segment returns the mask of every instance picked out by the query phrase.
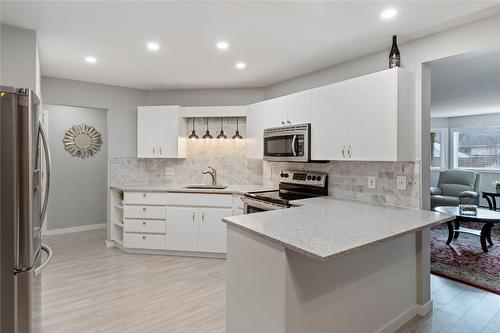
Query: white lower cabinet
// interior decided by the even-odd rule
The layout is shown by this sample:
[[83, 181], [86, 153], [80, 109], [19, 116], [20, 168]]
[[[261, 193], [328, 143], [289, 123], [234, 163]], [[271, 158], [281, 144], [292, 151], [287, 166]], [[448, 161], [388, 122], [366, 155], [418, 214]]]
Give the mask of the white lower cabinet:
[[225, 253], [226, 249], [226, 224], [222, 222], [222, 217], [232, 215], [232, 208], [210, 208], [188, 207], [179, 207], [169, 206], [167, 209], [167, 228], [166, 249], [169, 250], [179, 251], [208, 252]]

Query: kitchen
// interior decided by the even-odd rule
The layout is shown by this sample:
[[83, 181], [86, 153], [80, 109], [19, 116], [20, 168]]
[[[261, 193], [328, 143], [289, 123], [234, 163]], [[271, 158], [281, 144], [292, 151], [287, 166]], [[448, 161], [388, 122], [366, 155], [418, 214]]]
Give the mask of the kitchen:
[[[3, 71], [22, 61], [8, 55], [14, 44], [2, 48], [2, 85], [29, 87], [41, 97], [53, 167], [46, 222], [42, 227], [45, 241], [53, 252], [42, 276], [42, 332], [169, 330], [247, 332], [324, 331], [336, 324], [342, 332], [392, 332], [413, 321], [424, 327], [441, 315], [432, 305], [428, 228], [452, 219], [446, 215], [426, 211], [427, 182], [425, 148], [430, 117], [426, 108], [426, 62], [456, 54], [492, 49], [499, 42], [497, 4], [486, 2], [453, 4], [315, 3], [150, 3], [141, 7], [136, 3], [78, 3], [81, 14], [71, 13], [70, 4], [5, 2], [2, 15], [2, 43], [12, 41], [13, 35], [28, 34], [33, 52], [29, 62], [33, 72], [28, 81], [18, 80], [19, 73]], [[272, 31], [273, 12], [278, 9], [289, 24], [307, 12], [310, 20], [320, 19], [322, 9], [335, 16], [321, 20], [333, 29], [342, 15], [354, 17], [361, 7], [373, 40], [360, 51], [338, 40], [339, 48], [326, 59], [303, 52], [291, 57], [296, 44], [269, 45], [251, 50], [240, 41], [245, 35], [244, 23], [260, 15], [265, 22], [261, 29]], [[93, 13], [99, 8], [96, 24], [104, 28], [106, 15], [121, 7], [123, 18], [132, 18], [138, 11], [145, 17], [168, 14], [173, 23], [194, 14], [200, 25], [182, 32], [179, 25], [161, 37], [143, 19], [141, 29], [108, 46], [105, 35], [91, 37], [85, 26], [70, 22], [75, 16]], [[342, 289], [343, 283], [310, 280], [300, 271], [304, 267], [334, 275], [364, 265], [344, 277], [346, 281], [360, 281], [356, 288]], [[93, 126], [93, 144], [80, 145], [71, 130], [67, 139], [72, 148], [63, 149], [64, 130], [73, 128], [64, 121]], [[310, 303], [323, 302], [326, 315], [317, 308], [302, 304], [289, 279], [301, 290], [316, 284], [321, 292], [310, 294]], [[234, 28], [235, 33], [211, 31], [202, 43], [168, 43], [201, 36], [210, 26], [208, 18], [220, 17], [220, 30]], [[357, 322], [345, 313], [369, 313], [382, 302], [399, 305]], [[397, 33], [401, 59], [400, 65], [389, 69], [391, 37]], [[81, 295], [71, 304], [75, 290], [60, 281], [73, 281], [92, 297]], [[249, 10], [243, 23], [230, 16], [225, 22], [220, 15]], [[59, 29], [62, 25], [87, 42], [78, 45]], [[73, 46], [78, 65], [68, 47], [66, 53], [54, 54], [57, 44]], [[299, 36], [322, 35], [312, 23], [305, 33], [293, 28]], [[62, 271], [67, 263], [88, 282]], [[66, 22], [49, 21], [50, 12], [57, 11]], [[342, 292], [348, 302], [336, 302], [332, 290]], [[213, 61], [213, 67], [196, 65], [204, 57]], [[301, 59], [316, 59], [301, 67], [291, 65]], [[132, 29], [117, 23], [113, 33]], [[92, 112], [101, 120], [81, 120]], [[419, 25], [417, 16], [434, 13]], [[309, 47], [324, 45], [325, 41], [311, 40]], [[465, 36], [482, 35], [466, 44]], [[118, 50], [129, 51], [121, 57], [113, 57]], [[291, 24], [277, 30], [290, 33]], [[280, 68], [278, 58], [290, 60]], [[171, 82], [166, 82], [162, 71], [169, 73]], [[189, 56], [190, 52], [200, 52], [195, 60]], [[130, 74], [115, 70], [130, 67]], [[377, 258], [370, 266], [366, 256]], [[257, 55], [274, 53], [265, 60]], [[38, 47], [42, 64], [37, 66]], [[102, 157], [100, 168], [93, 164]], [[145, 283], [135, 281], [141, 276]]]

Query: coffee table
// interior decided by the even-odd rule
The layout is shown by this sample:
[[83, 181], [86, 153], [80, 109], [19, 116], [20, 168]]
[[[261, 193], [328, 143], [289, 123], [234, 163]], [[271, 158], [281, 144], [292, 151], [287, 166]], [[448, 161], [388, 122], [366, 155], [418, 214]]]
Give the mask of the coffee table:
[[[465, 233], [474, 235], [480, 237], [480, 242], [484, 253], [489, 252], [486, 243], [487, 241], [493, 247], [493, 243], [491, 239], [491, 230], [494, 224], [500, 223], [500, 212], [493, 211], [488, 209], [478, 208], [477, 215], [460, 215], [458, 206], [440, 206], [433, 209], [436, 210], [434, 211], [450, 215], [455, 215], [455, 221], [451, 221], [447, 222], [448, 230], [449, 232], [446, 244], [449, 245], [453, 239], [457, 239], [460, 233]], [[459, 222], [473, 222], [484, 223], [483, 227], [479, 230], [475, 229], [461, 227]], [[454, 222], [455, 226], [451, 223]]]
[[497, 209], [496, 198], [499, 197], [500, 197], [500, 191], [495, 191], [482, 191], [482, 197], [487, 200], [489, 207], [490, 210], [492, 210], [496, 211]]

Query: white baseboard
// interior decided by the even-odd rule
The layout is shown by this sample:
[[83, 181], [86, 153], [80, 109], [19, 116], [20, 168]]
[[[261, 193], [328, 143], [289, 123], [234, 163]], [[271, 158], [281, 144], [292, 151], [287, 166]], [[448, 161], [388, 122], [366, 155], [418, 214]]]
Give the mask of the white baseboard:
[[389, 322], [376, 332], [379, 333], [392, 333], [396, 331], [409, 321], [414, 318], [417, 314], [417, 305], [414, 305]]
[[107, 228], [105, 223], [100, 223], [102, 224], [96, 224], [86, 225], [75, 227], [64, 228], [47, 230], [43, 233], [43, 236], [48, 236], [64, 234], [77, 232], [93, 230], [99, 229], [103, 229]]

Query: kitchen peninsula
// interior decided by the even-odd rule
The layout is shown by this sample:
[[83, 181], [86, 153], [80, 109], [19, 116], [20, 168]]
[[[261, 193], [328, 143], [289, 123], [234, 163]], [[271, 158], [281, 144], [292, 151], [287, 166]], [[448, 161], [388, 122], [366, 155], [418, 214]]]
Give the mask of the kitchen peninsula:
[[429, 279], [428, 266], [421, 264], [430, 261], [430, 255], [424, 244], [429, 227], [450, 220], [454, 217], [434, 212], [384, 206], [345, 200], [326, 198], [315, 198], [296, 201], [300, 207], [223, 218], [228, 225], [227, 262], [227, 305], [226, 324], [227, 332], [293, 333], [297, 332], [392, 332], [416, 315], [424, 315], [432, 310], [429, 285], [424, 279]]

